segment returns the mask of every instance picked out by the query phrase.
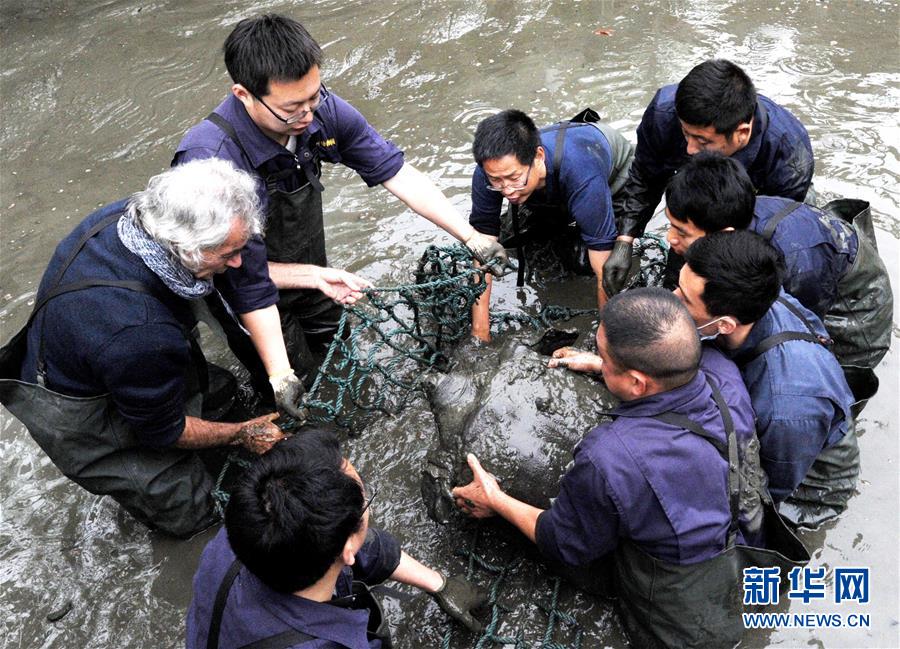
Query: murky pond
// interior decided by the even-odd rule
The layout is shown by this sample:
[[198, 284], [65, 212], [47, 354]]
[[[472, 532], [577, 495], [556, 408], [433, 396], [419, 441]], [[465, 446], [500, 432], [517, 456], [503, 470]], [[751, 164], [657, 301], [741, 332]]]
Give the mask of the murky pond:
[[[56, 243], [90, 210], [142, 188], [147, 178], [167, 166], [181, 134], [218, 104], [229, 87], [220, 45], [236, 20], [269, 9], [300, 18], [325, 48], [324, 78], [330, 87], [359, 108], [379, 130], [403, 148], [409, 161], [432, 177], [464, 214], [468, 212], [472, 132], [481, 118], [503, 107], [528, 110], [539, 125], [562, 119], [589, 105], [634, 139], [634, 128], [657, 86], [677, 81], [699, 60], [722, 55], [745, 67], [762, 93], [789, 107], [808, 127], [816, 155], [816, 189], [867, 200], [874, 206], [879, 242], [895, 287], [900, 287], [900, 163], [898, 159], [900, 87], [897, 2], [855, 1], [742, 2], [717, 0], [541, 2], [500, 0], [241, 2], [102, 0], [4, 0], [0, 8], [2, 130], [0, 134], [0, 324], [4, 341], [26, 320], [41, 273]], [[0, 475], [0, 644], [4, 647], [175, 647], [183, 643], [183, 620], [197, 558], [209, 535], [178, 543], [147, 532], [106, 499], [92, 497], [61, 476], [15, 419], [3, 410]], [[894, 347], [878, 370], [883, 387], [860, 421], [862, 472], [857, 495], [842, 518], [805, 539], [815, 549], [813, 566], [870, 566], [870, 628], [796, 629], [748, 633], [744, 646], [898, 647], [898, 475], [898, 329], [895, 324]], [[374, 514], [378, 523], [398, 535], [412, 554], [451, 573], [466, 570], [466, 559], [455, 552], [473, 545], [476, 526], [456, 520], [444, 528], [426, 519], [418, 490], [419, 469], [435, 431], [416, 401], [397, 418], [378, 420], [347, 446], [353, 462], [381, 492]], [[348, 169], [326, 169], [326, 222], [330, 261], [386, 285], [409, 281], [415, 260], [427, 244], [450, 240], [379, 189], [369, 190]], [[586, 646], [628, 646], [609, 607], [562, 587], [556, 594], [534, 551], [502, 525], [485, 525], [475, 549], [492, 564], [513, 566], [503, 589], [499, 635], [539, 645], [547, 626], [549, 602], [576, 616]], [[399, 647], [437, 646], [450, 626], [433, 603], [386, 600]], [[589, 285], [516, 291], [510, 278], [495, 285], [494, 302], [507, 310], [538, 302], [590, 306]], [[837, 613], [837, 604], [792, 602], [772, 609], [800, 613]], [[565, 647], [574, 641], [574, 630], [558, 620], [554, 640]], [[454, 629], [450, 646], [470, 647], [474, 638]], [[479, 568], [475, 579], [488, 584], [492, 574]]]

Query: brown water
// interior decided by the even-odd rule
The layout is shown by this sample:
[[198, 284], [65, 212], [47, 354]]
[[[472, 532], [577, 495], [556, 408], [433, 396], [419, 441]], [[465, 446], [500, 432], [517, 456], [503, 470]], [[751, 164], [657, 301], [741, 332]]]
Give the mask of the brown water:
[[[359, 108], [381, 132], [405, 149], [408, 160], [432, 177], [463, 213], [467, 211], [471, 136], [479, 119], [511, 105], [529, 111], [540, 125], [568, 117], [589, 104], [631, 135], [656, 87], [679, 80], [697, 61], [720, 55], [744, 65], [762, 92], [790, 108], [808, 127], [817, 158], [817, 189], [865, 199], [873, 204], [882, 254], [900, 287], [900, 197], [898, 152], [898, 5], [894, 2], [601, 1], [573, 2], [452, 1], [414, 2], [313, 1], [286, 3], [4, 0], [0, 8], [2, 134], [0, 178], [0, 324], [4, 341], [26, 320], [42, 270], [56, 243], [89, 211], [142, 187], [148, 177], [166, 167], [181, 134], [213, 108], [229, 88], [219, 48], [235, 21], [263, 10], [287, 11], [304, 22], [325, 48], [327, 85]], [[181, 544], [152, 535], [121, 513], [113, 502], [89, 495], [62, 477], [15, 419], [4, 410], [0, 443], [0, 560], [0, 644], [4, 647], [167, 647], [181, 645], [192, 573], [206, 537]], [[863, 468], [858, 493], [841, 519], [805, 539], [815, 550], [813, 566], [871, 566], [871, 602], [861, 607], [793, 603], [791, 613], [860, 612], [871, 614], [871, 629], [800, 629], [748, 633], [744, 646], [897, 647], [898, 640], [898, 537], [898, 330], [895, 324], [895, 347], [879, 368], [882, 390], [865, 411], [860, 427]], [[466, 567], [453, 551], [471, 538], [469, 529], [441, 528], [426, 520], [418, 496], [418, 470], [434, 429], [417, 404], [397, 419], [377, 422], [348, 451], [362, 473], [380, 488], [376, 520], [401, 538], [411, 553], [450, 572]], [[330, 260], [385, 285], [409, 280], [409, 268], [427, 243], [449, 240], [379, 189], [369, 190], [345, 168], [326, 170], [326, 218]], [[547, 575], [528, 559], [503, 593], [509, 612], [500, 630], [536, 643], [546, 626], [546, 615], [536, 608], [549, 597]], [[397, 626], [397, 646], [431, 646], [448, 629], [445, 619], [432, 604], [403, 607], [389, 599], [389, 617]], [[608, 607], [562, 589], [559, 603], [585, 626], [585, 646], [626, 647]], [[591, 302], [587, 284], [551, 291], [515, 290], [508, 279], [495, 288], [495, 302], [508, 309], [536, 300], [577, 305]], [[512, 536], [492, 528], [485, 549], [504, 561], [529, 551]], [[71, 612], [53, 624], [45, 616], [71, 601]], [[452, 646], [470, 646], [472, 639], [455, 632]], [[593, 34], [600, 27], [614, 30], [610, 37]]]

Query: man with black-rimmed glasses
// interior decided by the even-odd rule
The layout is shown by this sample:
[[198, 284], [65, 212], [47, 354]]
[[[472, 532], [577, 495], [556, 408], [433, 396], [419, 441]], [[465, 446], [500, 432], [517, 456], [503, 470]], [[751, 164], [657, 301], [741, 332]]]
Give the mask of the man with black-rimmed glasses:
[[[320, 172], [322, 162], [341, 163], [355, 170], [370, 187], [382, 185], [412, 209], [466, 244], [481, 261], [499, 260], [494, 272], [502, 272], [508, 262], [501, 246], [477, 232], [459, 215], [439, 189], [423, 174], [404, 161], [402, 151], [379, 134], [356, 109], [326, 88], [320, 77], [321, 48], [301, 24], [286, 16], [267, 14], [239, 22], [224, 43], [225, 64], [232, 79], [231, 93], [207, 118], [184, 135], [172, 163], [211, 157], [224, 158], [257, 177], [259, 195], [266, 215], [265, 240], [253, 238], [243, 252], [244, 265], [223, 277], [221, 289], [249, 336], [249, 340], [235, 327], [226, 327], [232, 349], [252, 373], [255, 388], [267, 397], [272, 389], [277, 407], [298, 418], [303, 416], [296, 406], [303, 391], [303, 378], [310, 383], [337, 326], [341, 311], [339, 304], [357, 301], [369, 283], [356, 275], [327, 266], [323, 223]], [[230, 318], [217, 314], [224, 325], [231, 325]]]

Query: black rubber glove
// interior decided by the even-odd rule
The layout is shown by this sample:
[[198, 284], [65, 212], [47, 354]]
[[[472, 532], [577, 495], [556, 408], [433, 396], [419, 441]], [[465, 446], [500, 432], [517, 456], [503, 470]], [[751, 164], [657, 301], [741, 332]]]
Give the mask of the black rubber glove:
[[502, 245], [497, 241], [476, 231], [465, 242], [466, 246], [480, 263], [488, 266], [488, 270], [496, 277], [501, 277], [517, 270], [517, 266], [511, 261]]
[[484, 605], [488, 598], [487, 593], [483, 592], [459, 574], [448, 578], [444, 578], [444, 582], [440, 589], [431, 594], [437, 602], [441, 609], [472, 631], [477, 633], [482, 631], [483, 625], [471, 615], [471, 611]]
[[298, 425], [302, 425], [309, 416], [308, 410], [300, 406], [300, 401], [305, 393], [305, 389], [301, 381], [292, 370], [280, 375], [269, 377], [278, 409], [297, 420]]
[[602, 287], [608, 298], [618, 293], [623, 289], [632, 265], [632, 243], [619, 240], [616, 240], [612, 251], [603, 268]]

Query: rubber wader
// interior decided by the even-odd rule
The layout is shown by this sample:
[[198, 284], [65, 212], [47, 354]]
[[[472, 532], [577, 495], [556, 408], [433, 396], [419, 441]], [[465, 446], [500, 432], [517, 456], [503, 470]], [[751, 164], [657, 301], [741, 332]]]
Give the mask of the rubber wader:
[[[321, 164], [316, 154], [305, 149], [294, 157], [295, 167], [272, 172], [264, 164], [255, 170], [265, 183], [268, 199], [265, 233], [268, 262], [308, 264], [327, 267], [322, 201]], [[337, 328], [342, 312], [342, 307], [317, 289], [280, 289], [278, 307], [284, 340], [291, 365], [309, 387]], [[219, 319], [225, 329], [231, 349], [250, 372], [254, 388], [262, 395], [272, 397], [267, 374], [249, 338], [235, 324], [231, 318]], [[233, 126], [218, 114], [212, 113], [207, 118], [225, 132], [249, 159]], [[299, 187], [292, 191], [278, 189], [284, 181], [291, 181]]]
[[[97, 224], [82, 237], [41, 300], [35, 306], [27, 323], [0, 352], [0, 400], [26, 427], [33, 438], [64, 475], [92, 493], [111, 496], [136, 519], [148, 526], [179, 537], [189, 536], [208, 527], [217, 521], [211, 494], [213, 482], [197, 453], [176, 449], [158, 449], [142, 446], [129, 425], [117, 411], [109, 395], [73, 398], [45, 388], [45, 365], [42, 340], [39, 351], [37, 384], [20, 380], [21, 365], [26, 353], [28, 328], [42, 308], [54, 297], [70, 292], [100, 287], [114, 287], [151, 294], [140, 282], [96, 280], [59, 285], [63, 275], [78, 253], [93, 235], [116, 222], [120, 215], [115, 214]], [[184, 331], [193, 351], [186, 378], [186, 414], [200, 417], [206, 378], [206, 365], [199, 347], [190, 332]]]

